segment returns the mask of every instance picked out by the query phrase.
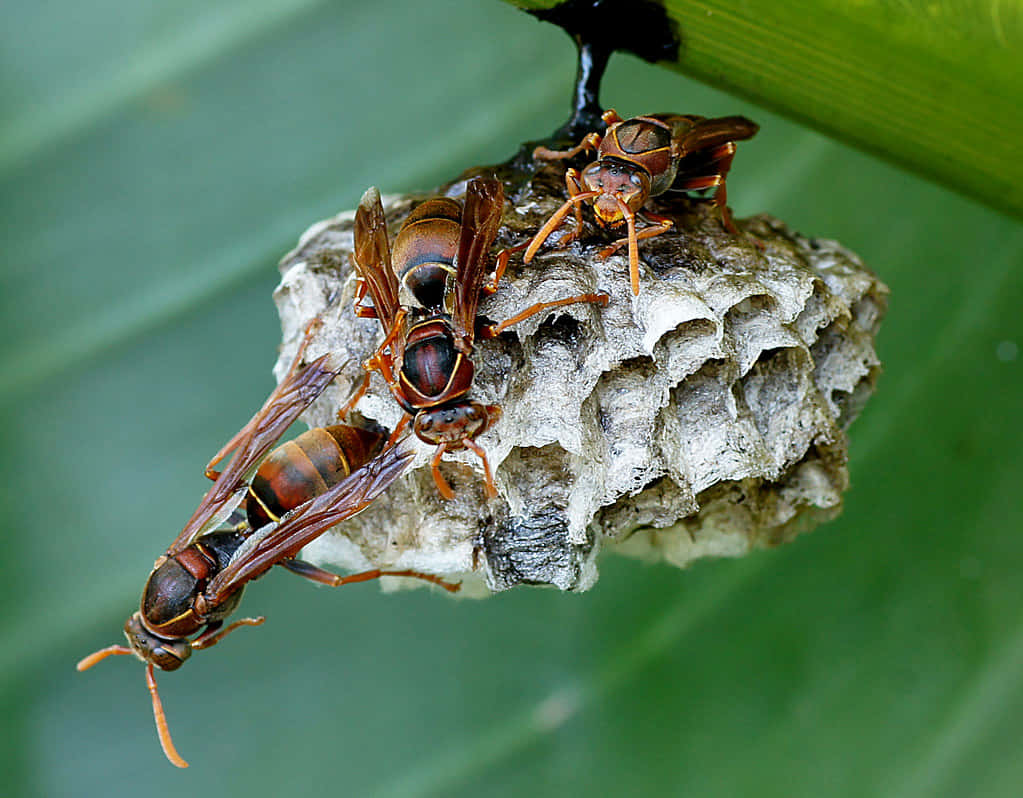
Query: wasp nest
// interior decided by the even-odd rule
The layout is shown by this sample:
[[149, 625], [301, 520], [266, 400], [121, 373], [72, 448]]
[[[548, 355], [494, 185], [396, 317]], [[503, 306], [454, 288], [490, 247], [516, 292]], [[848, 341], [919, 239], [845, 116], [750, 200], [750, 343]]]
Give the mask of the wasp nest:
[[[457, 495], [451, 502], [440, 498], [429, 471], [432, 448], [422, 443], [413, 469], [370, 508], [305, 550], [307, 559], [344, 568], [410, 568], [462, 579], [468, 592], [484, 593], [528, 582], [582, 591], [596, 580], [595, 556], [604, 547], [684, 565], [701, 556], [741, 555], [754, 546], [778, 544], [838, 513], [848, 483], [846, 430], [872, 392], [880, 368], [872, 343], [885, 310], [887, 289], [853, 254], [834, 242], [800, 236], [766, 215], [739, 222], [743, 238], [726, 233], [711, 202], [682, 197], [653, 207], [676, 221], [672, 231], [640, 243], [641, 290], [637, 298], [630, 291], [627, 251], [599, 260], [608, 238], [588, 225], [583, 237], [562, 251], [547, 243], [529, 266], [514, 257], [497, 294], [482, 299], [481, 314], [499, 322], [536, 303], [599, 290], [611, 295], [608, 308], [579, 303], [532, 317], [493, 340], [477, 340], [473, 399], [502, 406], [503, 418], [479, 440], [494, 467], [499, 498], [485, 498], [480, 461], [471, 452], [447, 453], [440, 468]], [[375, 351], [383, 335], [378, 320], [354, 317], [353, 211], [313, 225], [281, 265], [282, 280], [275, 294], [286, 341], [276, 368], [279, 377], [291, 361], [307, 320], [320, 315], [324, 322], [306, 357], [329, 351], [346, 367], [304, 419], [312, 425], [335, 423], [335, 414], [362, 377], [361, 362]], [[507, 195], [498, 247], [525, 241], [565, 199], [558, 170], [546, 165], [535, 175], [499, 170]], [[393, 428], [403, 413], [377, 374], [357, 414]], [[418, 198], [391, 197], [383, 200], [392, 237]], [[446, 189], [451, 197], [464, 191], [464, 180]]]

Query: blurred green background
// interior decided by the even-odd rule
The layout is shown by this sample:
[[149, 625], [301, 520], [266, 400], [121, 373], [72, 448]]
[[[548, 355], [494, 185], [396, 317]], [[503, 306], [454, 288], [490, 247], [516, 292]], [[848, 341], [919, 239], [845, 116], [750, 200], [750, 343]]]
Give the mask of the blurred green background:
[[251, 586], [242, 609], [269, 619], [159, 680], [172, 731], [191, 770], [174, 770], [159, 752], [141, 665], [122, 657], [78, 675], [74, 662], [119, 638], [150, 568], [206, 490], [201, 467], [268, 394], [279, 329], [271, 298], [278, 260], [310, 223], [353, 205], [369, 183], [391, 192], [428, 189], [472, 164], [497, 162], [565, 120], [575, 56], [566, 36], [503, 3], [462, 0], [370, 4], [297, 0], [22, 2], [6, 5], [0, 38], [0, 215], [5, 253], [0, 278], [5, 333], [0, 343], [2, 474], [2, 792], [18, 796], [343, 793], [361, 796], [545, 795], [1016, 796], [1023, 786], [1023, 427], [1019, 420], [1023, 382], [1023, 225], [750, 105], [629, 57], [613, 58], [601, 99], [625, 115], [655, 111], [749, 115], [763, 130], [739, 149], [728, 189], [737, 216], [768, 210], [807, 234], [837, 238], [856, 251], [892, 287], [891, 309], [879, 342], [886, 369], [878, 393], [851, 430], [853, 487], [841, 519], [781, 549], [679, 571], [605, 556], [597, 588], [582, 596], [522, 588], [479, 603], [422, 592], [383, 596], [373, 584], [332, 592], [278, 572]]

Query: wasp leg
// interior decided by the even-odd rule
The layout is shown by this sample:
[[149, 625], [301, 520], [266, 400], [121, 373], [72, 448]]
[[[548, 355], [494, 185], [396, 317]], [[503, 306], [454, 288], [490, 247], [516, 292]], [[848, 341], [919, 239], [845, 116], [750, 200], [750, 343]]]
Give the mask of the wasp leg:
[[498, 286], [510, 260], [511, 255], [527, 248], [532, 240], [531, 239], [519, 245], [501, 250], [498, 254], [495, 270], [488, 283], [484, 285], [482, 290], [488, 294], [493, 294], [498, 290]]
[[546, 309], [584, 302], [594, 303], [606, 308], [610, 299], [609, 295], [604, 293], [597, 294], [585, 294], [568, 297], [558, 300], [534, 304], [514, 316], [499, 323], [487, 325], [481, 328], [479, 334], [484, 338], [494, 338], [506, 329]]
[[621, 122], [626, 121], [613, 109], [608, 109], [603, 113], [601, 118], [608, 127]]
[[442, 587], [450, 592], [457, 592], [461, 585], [448, 582], [436, 575], [410, 570], [382, 570], [378, 569], [342, 576], [297, 559], [285, 559], [280, 564], [293, 573], [318, 583], [333, 587], [355, 583], [369, 581], [385, 576], [391, 576], [417, 578]]
[[363, 367], [365, 374], [360, 385], [337, 414], [338, 419], [344, 419], [351, 412], [368, 389], [372, 371], [378, 371], [390, 388], [397, 383], [392, 370], [393, 355], [386, 351], [400, 334], [406, 313], [406, 309], [400, 309], [396, 315], [392, 328], [374, 354], [364, 362]]
[[[726, 179], [736, 152], [735, 142], [728, 142], [711, 150], [707, 157], [709, 167], [715, 170], [713, 174], [700, 175], [680, 180], [673, 188], [677, 190], [699, 190], [717, 187], [712, 200], [719, 210], [723, 225], [727, 231], [737, 236], [744, 235], [734, 224], [731, 212], [727, 204], [727, 194]], [[764, 249], [764, 244], [760, 240], [749, 236], [759, 248]]]
[[379, 318], [375, 308], [371, 306], [362, 305], [368, 289], [366, 282], [361, 277], [357, 279], [353, 305], [355, 314], [359, 318]]
[[402, 416], [402, 417], [389, 437], [384, 448], [387, 449], [395, 445], [396, 443], [405, 431], [412, 417], [407, 413]]
[[572, 230], [562, 235], [558, 242], [558, 248], [563, 249], [581, 236], [583, 229], [582, 200], [575, 199], [586, 193], [582, 185], [580, 173], [574, 169], [568, 169], [565, 176], [566, 188], [570, 197], [574, 203], [574, 213], [576, 225]]
[[262, 615], [254, 618], [244, 618], [234, 622], [221, 630], [222, 622], [216, 622], [208, 625], [202, 634], [190, 643], [192, 649], [203, 649], [211, 647], [217, 644], [229, 633], [242, 626], [259, 626], [266, 620]]
[[550, 149], [540, 145], [533, 150], [533, 159], [550, 160], [556, 160], [569, 159], [588, 149], [597, 150], [602, 142], [602, 137], [597, 133], [593, 132], [586, 135], [578, 145], [567, 150], [559, 151]]
[[338, 421], [343, 421], [366, 392], [369, 386], [371, 377], [371, 370], [364, 367], [364, 376], [359, 386], [352, 394], [347, 402], [337, 412], [336, 417]]
[[445, 499], [450, 500], [454, 498], [454, 493], [450, 486], [441, 474], [439, 469], [439, 465], [442, 456], [447, 449], [447, 443], [441, 443], [437, 447], [434, 455], [430, 462], [432, 475], [439, 493]]
[[[674, 222], [666, 217], [644, 211], [642, 217], [656, 223], [655, 226], [635, 230], [635, 238], [630, 237], [620, 238], [596, 254], [597, 258], [607, 258], [613, 255], [625, 246], [629, 245], [629, 275], [632, 282], [632, 294], [639, 294], [639, 263], [638, 242], [644, 238], [651, 238], [669, 230]], [[636, 251], [633, 258], [633, 246]]]
[[730, 212], [727, 206], [727, 191], [724, 176], [719, 174], [684, 179], [677, 184], [677, 190], [692, 191], [707, 189], [717, 187], [712, 200], [719, 209], [724, 227], [730, 232], [736, 235], [741, 234], [733, 223]]
[[566, 173], [566, 185], [570, 186], [569, 191], [570, 197], [547, 221], [530, 242], [523, 259], [524, 263], [529, 264], [540, 247], [547, 239], [560, 225], [565, 216], [575, 207], [577, 225], [576, 230], [563, 236], [559, 241], [559, 245], [566, 244], [578, 236], [582, 221], [580, 204], [599, 195], [600, 191], [579, 191], [578, 183], [574, 184], [569, 181], [575, 179]]
[[492, 471], [485, 451], [481, 446], [471, 439], [466, 438], [462, 444], [471, 451], [475, 453], [482, 463], [484, 468], [484, 485], [486, 495], [490, 498], [494, 498], [498, 495]]

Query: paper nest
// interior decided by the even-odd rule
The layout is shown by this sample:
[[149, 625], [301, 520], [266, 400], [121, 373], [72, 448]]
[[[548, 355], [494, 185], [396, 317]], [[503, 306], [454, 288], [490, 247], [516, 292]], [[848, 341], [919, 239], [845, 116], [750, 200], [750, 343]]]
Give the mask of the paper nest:
[[[422, 443], [414, 467], [364, 513], [334, 529], [305, 550], [305, 558], [330, 567], [416, 569], [463, 581], [463, 594], [484, 595], [520, 584], [550, 584], [565, 590], [585, 590], [597, 580], [597, 553], [606, 549], [683, 565], [703, 556], [740, 556], [754, 547], [779, 544], [839, 513], [848, 482], [846, 430], [872, 392], [880, 369], [873, 341], [886, 308], [887, 288], [850, 252], [833, 241], [805, 238], [765, 215], [738, 223], [764, 245], [726, 233], [710, 202], [682, 198], [656, 208], [677, 220], [673, 231], [640, 243], [641, 292], [631, 294], [626, 249], [602, 261], [596, 254], [610, 239], [590, 225], [581, 239], [563, 251], [555, 250], [557, 233], [529, 266], [515, 256], [497, 294], [483, 299], [480, 312], [495, 322], [505, 319], [534, 303], [603, 290], [612, 297], [606, 309], [583, 303], [559, 308], [511, 328], [496, 340], [476, 341], [474, 400], [502, 405], [503, 418], [478, 440], [490, 457], [500, 497], [485, 499], [479, 460], [469, 452], [446, 454], [441, 469], [457, 494], [451, 502], [439, 497], [429, 470], [432, 447]], [[336, 423], [336, 412], [362, 377], [361, 362], [377, 348], [382, 336], [379, 321], [354, 317], [354, 277], [351, 265], [353, 211], [312, 226], [281, 264], [282, 280], [275, 293], [285, 342], [274, 371], [279, 379], [291, 362], [307, 321], [320, 314], [324, 322], [306, 354], [309, 360], [328, 350], [345, 370], [302, 418], [312, 426]], [[507, 200], [497, 247], [524, 242], [565, 199], [552, 176], [512, 179], [505, 173]], [[392, 429], [403, 413], [377, 374], [356, 412]], [[392, 237], [419, 198], [384, 197]], [[452, 184], [447, 193], [458, 197], [463, 183]]]

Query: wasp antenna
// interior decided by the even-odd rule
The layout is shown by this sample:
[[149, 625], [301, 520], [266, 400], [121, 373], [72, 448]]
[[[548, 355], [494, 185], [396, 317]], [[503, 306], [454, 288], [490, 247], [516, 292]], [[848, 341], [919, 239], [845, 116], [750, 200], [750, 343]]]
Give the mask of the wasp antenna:
[[146, 669], [146, 675], [147, 685], [152, 698], [154, 716], [160, 743], [163, 751], [170, 762], [177, 767], [182, 768], [189, 767], [188, 763], [182, 758], [173, 745], [162, 704], [158, 693], [153, 664], [149, 663]]
[[131, 648], [121, 645], [112, 645], [103, 649], [97, 651], [81, 659], [76, 665], [76, 670], [80, 672], [90, 668], [100, 661], [112, 655], [129, 655], [135, 653]]

